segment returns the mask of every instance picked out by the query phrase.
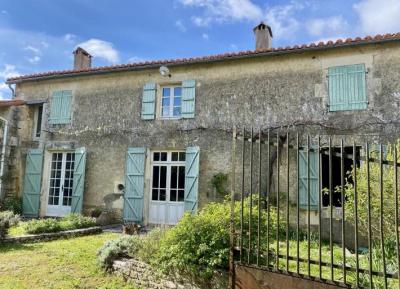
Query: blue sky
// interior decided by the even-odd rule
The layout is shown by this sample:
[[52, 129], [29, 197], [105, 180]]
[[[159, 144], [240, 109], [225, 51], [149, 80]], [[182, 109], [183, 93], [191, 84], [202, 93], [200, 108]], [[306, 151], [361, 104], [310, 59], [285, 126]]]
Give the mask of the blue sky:
[[79, 45], [85, 48], [94, 56], [93, 65], [97, 66], [160, 59], [179, 58], [253, 49], [255, 45], [251, 28], [262, 20], [271, 25], [274, 35], [273, 46], [284, 46], [332, 39], [400, 31], [400, 0], [205, 0], [5, 0], [0, 0], [0, 98], [9, 98], [9, 90], [3, 83], [7, 77], [44, 71], [70, 69], [72, 65], [72, 51]]

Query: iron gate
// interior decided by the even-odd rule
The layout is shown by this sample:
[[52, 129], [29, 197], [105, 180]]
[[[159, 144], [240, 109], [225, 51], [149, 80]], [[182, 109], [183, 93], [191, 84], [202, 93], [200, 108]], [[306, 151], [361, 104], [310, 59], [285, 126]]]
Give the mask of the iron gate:
[[313, 136], [281, 131], [276, 133], [248, 130], [244, 128], [239, 132], [234, 128], [232, 144], [231, 247], [231, 267], [233, 275], [235, 266], [248, 266], [263, 270], [345, 287], [368, 288], [400, 288], [400, 275], [398, 181], [398, 172], [400, 147], [397, 143], [389, 144], [380, 144], [358, 141], [367, 137], [360, 136]]

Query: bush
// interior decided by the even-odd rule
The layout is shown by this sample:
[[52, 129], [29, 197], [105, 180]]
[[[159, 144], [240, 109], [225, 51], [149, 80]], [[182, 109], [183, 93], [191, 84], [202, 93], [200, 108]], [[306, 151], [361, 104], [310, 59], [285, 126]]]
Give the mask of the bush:
[[23, 227], [26, 233], [31, 234], [35, 234], [48, 233], [57, 232], [61, 231], [60, 221], [50, 218], [48, 219], [31, 220], [23, 224]]
[[143, 245], [143, 241], [137, 236], [122, 236], [120, 238], [106, 242], [104, 246], [98, 251], [97, 255], [98, 261], [101, 267], [107, 270], [111, 268], [113, 261], [121, 258], [128, 257], [132, 258], [135, 257], [136, 253], [141, 249]]
[[0, 219], [0, 239], [5, 238], [8, 232], [9, 225], [7, 221], [3, 220]]
[[17, 215], [21, 215], [22, 213], [22, 199], [19, 197], [15, 196], [13, 197], [4, 199], [0, 205], [0, 211], [11, 211], [15, 214]]
[[24, 231], [29, 234], [53, 233], [54, 232], [64, 231], [78, 229], [91, 227], [96, 225], [95, 219], [90, 217], [86, 217], [78, 214], [70, 214], [60, 219], [49, 218], [47, 219], [32, 220], [27, 222], [23, 224]]
[[[200, 277], [206, 279], [210, 278], [217, 269], [228, 269], [229, 264], [230, 232], [230, 203], [226, 201], [222, 203], [211, 203], [206, 206], [196, 215], [191, 215], [186, 213], [179, 223], [174, 227], [167, 231], [161, 240], [159, 249], [155, 261], [158, 266], [166, 273], [174, 273], [174, 271], [194, 277]], [[276, 225], [276, 208], [270, 207], [270, 240], [275, 239]], [[248, 197], [244, 202], [243, 206], [244, 228], [248, 228], [250, 217], [250, 203]], [[257, 231], [258, 221], [258, 214], [257, 200], [253, 203], [252, 224], [253, 233]], [[241, 206], [240, 202], [236, 202], [235, 207], [235, 224], [240, 225], [240, 212]], [[266, 244], [266, 225], [260, 227], [261, 244]], [[285, 230], [285, 223], [282, 218], [280, 225], [280, 234], [284, 234]], [[266, 213], [264, 209], [260, 219], [262, 224], [266, 224]], [[257, 238], [253, 237], [251, 244], [254, 253], [257, 243]], [[243, 238], [243, 244], [248, 244], [248, 235], [244, 231]], [[267, 248], [260, 248], [261, 252]]]
[[2, 211], [4, 212], [0, 212], [0, 220], [7, 221], [10, 227], [17, 226], [20, 220], [20, 216], [16, 214], [15, 214], [11, 211]]
[[96, 221], [95, 218], [89, 217], [84, 216], [79, 214], [68, 214], [67, 216], [63, 217], [60, 221], [60, 225], [63, 231], [64, 230], [69, 230], [85, 228], [92, 227], [96, 225]]

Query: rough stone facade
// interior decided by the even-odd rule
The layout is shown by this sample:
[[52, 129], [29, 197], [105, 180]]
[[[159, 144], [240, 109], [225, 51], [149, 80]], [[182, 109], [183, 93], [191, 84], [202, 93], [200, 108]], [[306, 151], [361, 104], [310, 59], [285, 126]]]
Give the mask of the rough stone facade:
[[[355, 140], [363, 142], [366, 138], [383, 142], [393, 140], [399, 135], [400, 75], [400, 45], [396, 43], [382, 43], [362, 46], [336, 48], [318, 51], [301, 52], [231, 60], [212, 63], [202, 63], [174, 66], [170, 67], [171, 77], [167, 78], [161, 76], [157, 69], [152, 68], [140, 70], [22, 82], [17, 84], [16, 93], [18, 99], [44, 101], [44, 132], [38, 141], [32, 142], [32, 106], [27, 106], [19, 111], [18, 135], [21, 143], [18, 160], [24, 161], [27, 147], [40, 147], [45, 149], [41, 204], [45, 204], [48, 190], [48, 166], [51, 149], [85, 147], [88, 151], [84, 197], [84, 210], [103, 205], [103, 197], [115, 191], [116, 184], [124, 183], [125, 158], [128, 147], [147, 147], [148, 153], [153, 149], [183, 149], [189, 146], [200, 146], [199, 207], [214, 199], [215, 194], [211, 182], [212, 177], [220, 172], [229, 174], [231, 165], [232, 127], [254, 127], [255, 131], [271, 129], [272, 133], [280, 132], [284, 135], [288, 127], [302, 135], [306, 133], [343, 136], [347, 144]], [[143, 85], [147, 82], [155, 82], [159, 87], [165, 84], [175, 84], [188, 79], [196, 79], [196, 106], [194, 119], [164, 120], [157, 118], [153, 120], [142, 120], [140, 115]], [[367, 69], [367, 86], [368, 108], [364, 110], [329, 112], [327, 107], [328, 99], [327, 67], [363, 63]], [[54, 90], [73, 90], [73, 110], [71, 125], [50, 125], [47, 120], [49, 113], [49, 100]], [[144, 221], [147, 220], [150, 189], [150, 174], [146, 167]], [[113, 204], [116, 209], [122, 209], [124, 203], [121, 199]], [[46, 214], [45, 206], [41, 206], [41, 216]], [[21, 180], [24, 173], [22, 168], [17, 178]], [[238, 145], [238, 157], [236, 161], [240, 162], [240, 145]], [[282, 189], [286, 179], [282, 176]], [[241, 188], [238, 180], [237, 189]]]
[[227, 272], [221, 273], [216, 273], [214, 277], [209, 283], [201, 285], [177, 277], [173, 278], [169, 276], [161, 275], [149, 265], [140, 261], [132, 259], [123, 259], [121, 260], [114, 261], [112, 269], [115, 274], [120, 276], [138, 286], [141, 288], [156, 289], [207, 289], [212, 287], [214, 289], [223, 289], [227, 288], [228, 276]]

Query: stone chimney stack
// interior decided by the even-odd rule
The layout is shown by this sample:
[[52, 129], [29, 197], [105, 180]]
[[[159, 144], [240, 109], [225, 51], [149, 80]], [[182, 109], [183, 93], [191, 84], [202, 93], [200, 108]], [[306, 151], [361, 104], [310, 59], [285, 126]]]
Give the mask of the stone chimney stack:
[[87, 51], [80, 47], [76, 47], [78, 48], [73, 52], [74, 56], [74, 70], [80, 70], [87, 69], [91, 68], [91, 59], [92, 57]]
[[272, 39], [273, 35], [272, 32], [271, 27], [267, 25], [263, 22], [260, 23], [260, 24], [255, 27], [254, 27], [253, 31], [255, 35], [256, 42], [256, 46], [255, 49], [257, 50], [270, 49], [272, 46]]

